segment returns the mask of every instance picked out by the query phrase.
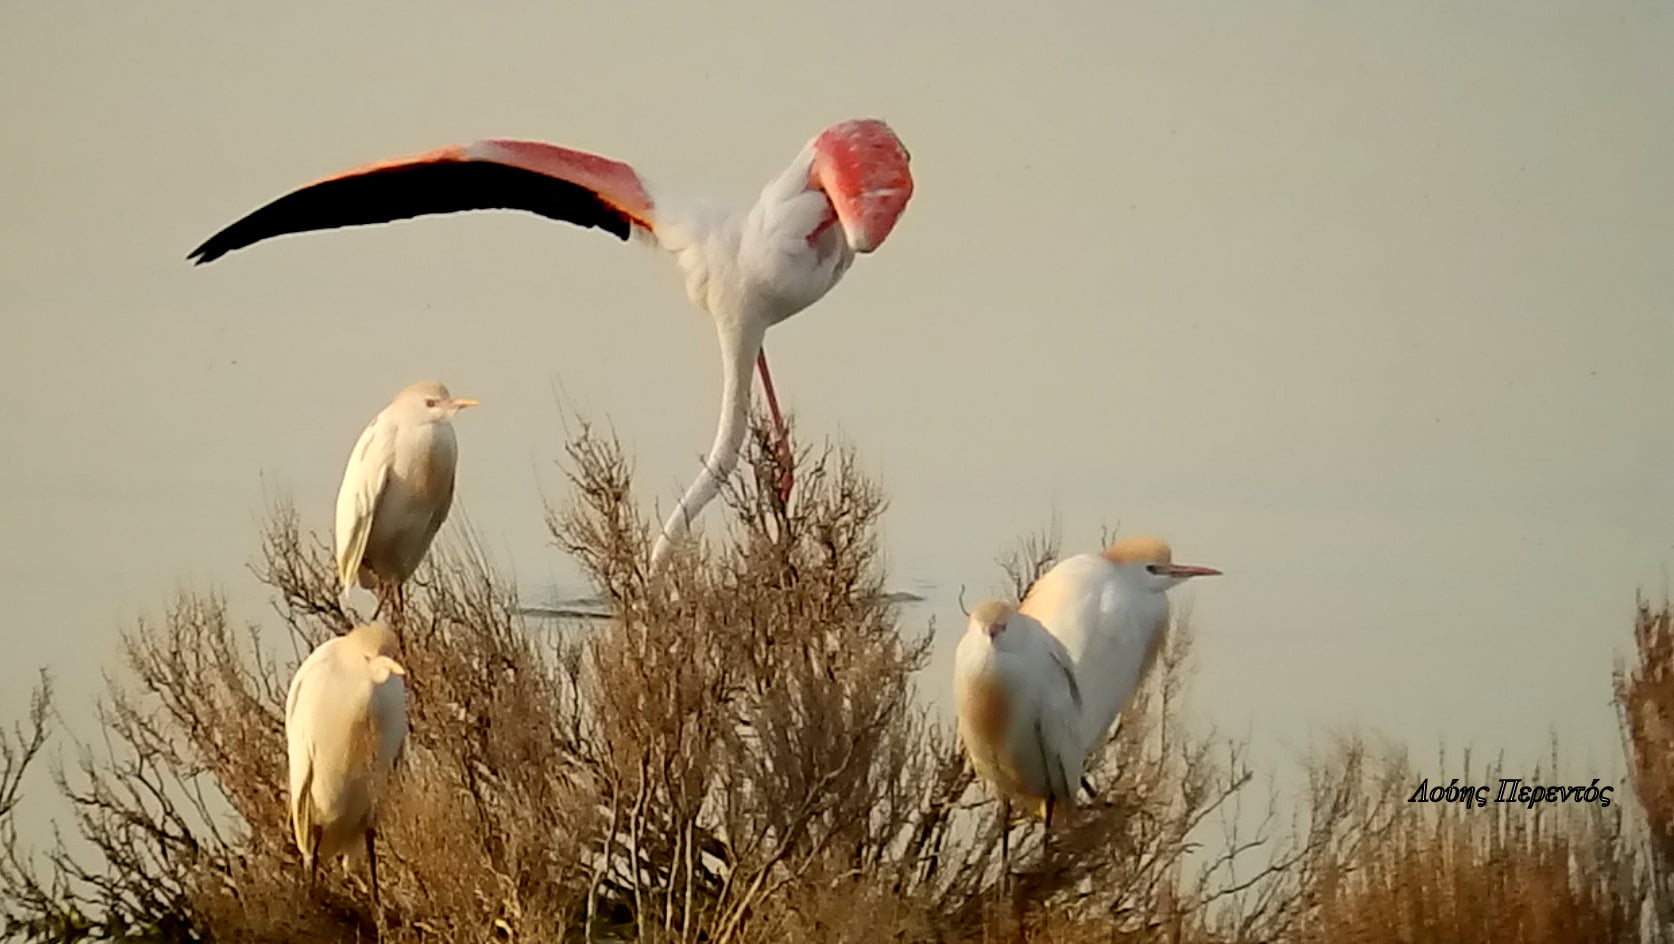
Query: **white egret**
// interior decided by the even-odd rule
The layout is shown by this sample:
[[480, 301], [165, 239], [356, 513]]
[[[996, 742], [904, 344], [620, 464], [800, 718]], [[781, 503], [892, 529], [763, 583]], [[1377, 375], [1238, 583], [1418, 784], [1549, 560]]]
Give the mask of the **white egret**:
[[1158, 537], [1134, 536], [1117, 541], [1102, 552], [1077, 554], [1059, 561], [1033, 584], [1017, 610], [1035, 619], [1064, 646], [1080, 686], [1081, 708], [1078, 743], [1084, 757], [1096, 752], [1157, 657], [1169, 619], [1168, 590], [1191, 577], [1219, 575], [1220, 571], [1207, 567], [1172, 563], [1172, 548]]
[[364, 840], [374, 912], [379, 908], [374, 840], [377, 808], [390, 775], [402, 751], [408, 731], [405, 670], [396, 660], [399, 641], [387, 625], [376, 622], [357, 626], [347, 634], [322, 643], [300, 664], [287, 693], [285, 723], [288, 747], [291, 823], [312, 886], [320, 860], [352, 853], [356, 840]]
[[461, 409], [477, 405], [475, 400], [454, 398], [440, 382], [419, 382], [405, 388], [365, 427], [350, 456], [337, 499], [335, 536], [339, 578], [345, 591], [357, 585], [374, 589], [380, 597], [379, 611], [391, 594], [398, 612], [402, 607], [404, 582], [415, 572], [450, 510], [454, 492], [458, 451], [451, 419]]
[[1008, 869], [1010, 806], [1016, 801], [1050, 827], [1054, 806], [1073, 802], [1084, 764], [1079, 729], [1082, 707], [1076, 676], [1064, 647], [1035, 620], [1008, 604], [992, 599], [973, 608], [956, 651], [954, 682], [960, 736], [976, 773], [990, 784], [1001, 801], [1002, 867]]

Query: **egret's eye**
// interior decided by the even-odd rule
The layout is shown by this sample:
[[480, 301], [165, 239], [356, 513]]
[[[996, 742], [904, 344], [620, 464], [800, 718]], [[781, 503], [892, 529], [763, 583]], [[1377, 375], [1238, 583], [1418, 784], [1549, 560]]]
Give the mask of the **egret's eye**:
[[1151, 564], [1146, 566], [1147, 571], [1152, 574], [1160, 574], [1159, 565]]
[[427, 398], [426, 402], [427, 408], [432, 408], [436, 407], [439, 401], [435, 398]]

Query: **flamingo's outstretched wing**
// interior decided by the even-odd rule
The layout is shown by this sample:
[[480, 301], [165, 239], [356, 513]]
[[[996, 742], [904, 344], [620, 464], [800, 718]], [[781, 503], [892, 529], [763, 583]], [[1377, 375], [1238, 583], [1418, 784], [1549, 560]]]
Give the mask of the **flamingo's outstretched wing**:
[[490, 139], [360, 166], [297, 189], [256, 210], [212, 236], [187, 256], [200, 265], [268, 238], [293, 233], [386, 222], [426, 215], [485, 209], [517, 209], [590, 228], [598, 227], [626, 241], [635, 228], [654, 232], [653, 204], [638, 176], [628, 165], [609, 159], [540, 142]]

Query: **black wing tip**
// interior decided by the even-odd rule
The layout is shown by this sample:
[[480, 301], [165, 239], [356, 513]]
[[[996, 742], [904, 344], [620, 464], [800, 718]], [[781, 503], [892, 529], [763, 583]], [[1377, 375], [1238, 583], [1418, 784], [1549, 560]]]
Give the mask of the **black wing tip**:
[[213, 247], [211, 241], [199, 246], [190, 252], [185, 258], [196, 266], [200, 266], [214, 261], [226, 254], [226, 250]]

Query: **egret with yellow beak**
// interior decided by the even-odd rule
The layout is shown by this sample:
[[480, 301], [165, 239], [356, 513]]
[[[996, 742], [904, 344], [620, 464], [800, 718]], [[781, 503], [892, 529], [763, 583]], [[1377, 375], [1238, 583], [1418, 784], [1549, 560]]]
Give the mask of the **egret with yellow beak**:
[[426, 381], [407, 386], [367, 425], [351, 453], [338, 496], [335, 533], [338, 573], [345, 591], [357, 585], [375, 590], [379, 597], [378, 614], [392, 598], [398, 613], [404, 606], [403, 583], [416, 571], [452, 506], [458, 453], [452, 418], [461, 409], [477, 405], [475, 400], [454, 398], [443, 384]]
[[1077, 554], [1059, 561], [1033, 584], [1017, 610], [1035, 619], [1062, 644], [1072, 663], [1081, 694], [1080, 751], [1088, 757], [1100, 749], [1118, 715], [1126, 706], [1156, 659], [1170, 618], [1168, 590], [1193, 577], [1219, 575], [1221, 571], [1208, 567], [1173, 563], [1172, 550], [1164, 540], [1149, 536], [1133, 536], [1116, 542], [1101, 552]]

